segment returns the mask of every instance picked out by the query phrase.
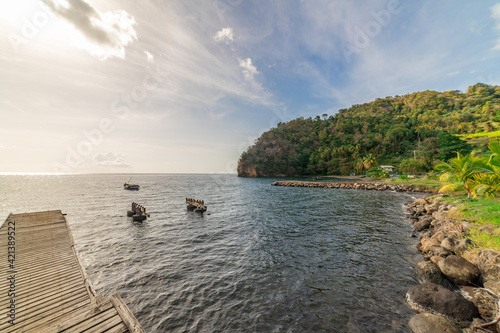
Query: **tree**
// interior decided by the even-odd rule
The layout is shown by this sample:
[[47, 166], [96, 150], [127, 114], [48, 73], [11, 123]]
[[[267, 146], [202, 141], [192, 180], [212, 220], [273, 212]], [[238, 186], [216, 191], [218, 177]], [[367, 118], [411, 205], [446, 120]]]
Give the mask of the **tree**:
[[425, 172], [429, 170], [428, 169], [425, 162], [421, 160], [415, 159], [406, 159], [400, 162], [399, 169], [400, 171], [405, 174], [420, 174]]
[[466, 190], [468, 198], [473, 195], [474, 185], [474, 175], [478, 173], [477, 162], [476, 158], [472, 155], [466, 155], [464, 156], [458, 152], [456, 158], [451, 158], [448, 163], [444, 162], [439, 163], [435, 168], [438, 171], [443, 172], [439, 179], [444, 182], [452, 182], [452, 183], [444, 186], [438, 191], [441, 193], [450, 190], [454, 190], [462, 188]]
[[454, 157], [458, 153], [465, 155], [472, 153], [472, 147], [467, 143], [456, 136], [446, 132], [442, 132], [438, 135], [440, 155], [439, 156], [441, 160], [446, 161]]
[[491, 140], [488, 146], [490, 150], [490, 155], [479, 162], [478, 165], [482, 172], [474, 175], [474, 180], [475, 184], [474, 191], [475, 195], [483, 195], [487, 197], [495, 197], [500, 190], [500, 140]]
[[430, 138], [425, 138], [422, 142], [420, 146], [421, 150], [421, 153], [424, 158], [425, 163], [428, 168], [432, 168], [434, 161], [435, 157], [438, 155], [439, 149], [439, 139], [435, 137], [428, 137]]
[[374, 167], [378, 164], [375, 157], [374, 158], [373, 154], [369, 154], [365, 156], [363, 160], [363, 165], [366, 170], [370, 169], [370, 168]]

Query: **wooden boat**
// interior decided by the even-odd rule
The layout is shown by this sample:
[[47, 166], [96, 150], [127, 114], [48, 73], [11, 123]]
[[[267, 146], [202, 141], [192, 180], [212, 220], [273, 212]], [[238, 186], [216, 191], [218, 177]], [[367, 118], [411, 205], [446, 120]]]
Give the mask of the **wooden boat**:
[[194, 211], [202, 214], [207, 210], [207, 206], [205, 204], [204, 206], [204, 201], [197, 200], [188, 198], [186, 198], [187, 210], [190, 211]]
[[132, 178], [131, 176], [129, 180], [129, 181], [125, 183], [124, 184], [124, 189], [131, 190], [139, 190], [140, 186], [136, 184], [131, 184], [129, 183]]
[[134, 184], [125, 183], [124, 185], [124, 189], [131, 190], [138, 190], [140, 189], [140, 185]]

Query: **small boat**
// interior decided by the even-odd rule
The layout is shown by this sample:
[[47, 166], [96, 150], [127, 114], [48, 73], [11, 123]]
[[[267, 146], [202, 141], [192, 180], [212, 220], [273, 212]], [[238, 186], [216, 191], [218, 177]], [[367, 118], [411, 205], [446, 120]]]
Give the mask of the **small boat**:
[[131, 190], [139, 190], [140, 186], [136, 184], [131, 184], [129, 183], [132, 178], [132, 176], [129, 180], [129, 182], [124, 183], [124, 189]]
[[131, 184], [125, 183], [124, 185], [124, 189], [131, 190], [139, 190], [140, 186], [140, 185], [135, 184]]
[[204, 201], [197, 200], [188, 198], [186, 198], [187, 210], [190, 211], [194, 211], [202, 214], [207, 210], [207, 206], [205, 204], [204, 206]]
[[323, 178], [321, 177], [314, 177], [313, 180], [323, 180]]

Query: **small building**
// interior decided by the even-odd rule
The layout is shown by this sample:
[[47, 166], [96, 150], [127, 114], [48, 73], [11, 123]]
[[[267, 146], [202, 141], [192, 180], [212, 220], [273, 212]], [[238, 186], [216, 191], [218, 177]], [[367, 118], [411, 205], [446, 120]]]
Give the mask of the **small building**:
[[382, 165], [379, 167], [386, 171], [390, 173], [392, 173], [394, 171], [395, 167], [393, 166], [386, 165]]

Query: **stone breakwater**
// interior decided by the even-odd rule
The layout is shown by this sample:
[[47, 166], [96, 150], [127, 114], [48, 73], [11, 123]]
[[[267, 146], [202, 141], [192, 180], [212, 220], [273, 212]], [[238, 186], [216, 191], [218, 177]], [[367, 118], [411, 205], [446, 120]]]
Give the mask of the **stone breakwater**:
[[409, 184], [396, 184], [374, 183], [345, 182], [320, 182], [298, 181], [277, 181], [271, 184], [273, 186], [296, 187], [323, 188], [347, 189], [364, 190], [385, 191], [408, 192], [425, 192], [425, 191], [413, 185]]
[[474, 249], [466, 236], [472, 225], [465, 221], [459, 220], [458, 208], [446, 202], [439, 196], [416, 199], [407, 206], [407, 215], [413, 224], [414, 236], [419, 236], [418, 250], [422, 253], [425, 260], [416, 264], [415, 273], [420, 285], [411, 288], [406, 295], [409, 306], [420, 313], [410, 319], [408, 324], [414, 333], [463, 332], [500, 332], [500, 326], [498, 322], [500, 318], [500, 253], [489, 250]]

